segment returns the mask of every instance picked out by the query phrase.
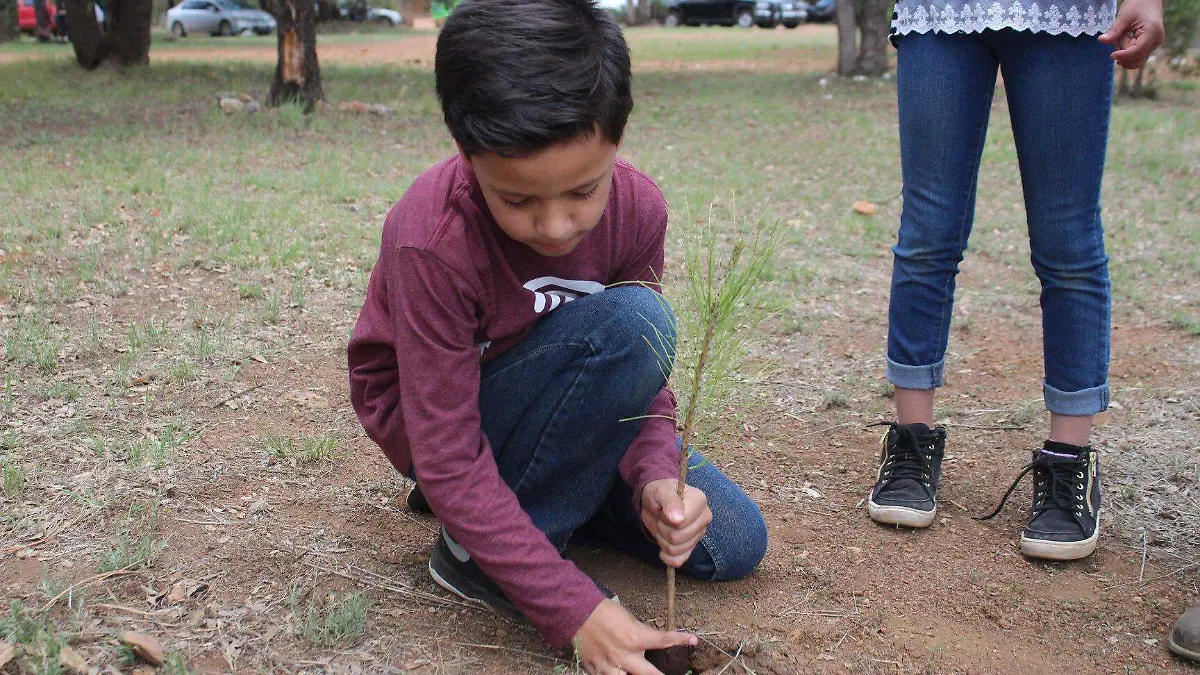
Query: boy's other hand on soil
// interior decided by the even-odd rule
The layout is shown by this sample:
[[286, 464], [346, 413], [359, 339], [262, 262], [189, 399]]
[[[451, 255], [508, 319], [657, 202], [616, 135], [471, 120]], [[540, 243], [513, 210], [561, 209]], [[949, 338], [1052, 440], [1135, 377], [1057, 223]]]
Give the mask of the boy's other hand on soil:
[[677, 494], [678, 484], [677, 479], [661, 479], [647, 484], [643, 491], [641, 517], [643, 524], [656, 540], [660, 548], [660, 559], [669, 566], [677, 568], [684, 564], [712, 521], [712, 514], [705, 494], [695, 487], [687, 486], [682, 501]]
[[575, 635], [574, 644], [579, 661], [589, 675], [663, 675], [643, 657], [646, 650], [698, 644], [698, 639], [690, 634], [657, 630], [642, 623], [627, 610], [614, 601], [606, 599], [599, 604]]

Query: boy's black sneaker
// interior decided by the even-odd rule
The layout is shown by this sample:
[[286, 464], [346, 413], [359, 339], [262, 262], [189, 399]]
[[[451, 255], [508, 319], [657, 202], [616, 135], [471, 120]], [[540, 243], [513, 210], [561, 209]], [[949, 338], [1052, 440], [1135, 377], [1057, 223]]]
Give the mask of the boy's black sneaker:
[[888, 425], [889, 430], [882, 440], [882, 454], [876, 482], [873, 488], [868, 505], [870, 519], [880, 523], [922, 528], [931, 525], [936, 515], [936, 492], [940, 482], [941, 466], [945, 451], [946, 431], [941, 427], [931, 429], [923, 423], [902, 425], [890, 421], [871, 426]]
[[999, 513], [1021, 480], [1032, 471], [1034, 478], [1033, 503], [1029, 521], [1021, 537], [1021, 550], [1024, 555], [1035, 558], [1062, 561], [1076, 560], [1088, 556], [1096, 549], [1099, 535], [1099, 517], [1101, 505], [1100, 471], [1097, 452], [1090, 446], [1083, 447], [1047, 440], [1042, 449], [1034, 451], [1032, 460], [1018, 475], [994, 511], [980, 520], [990, 519]]
[[[428, 568], [433, 580], [443, 588], [466, 601], [489, 609], [510, 619], [520, 620], [524, 617], [505, 594], [479, 567], [471, 558], [468, 552], [451, 538], [444, 527], [434, 546]], [[596, 584], [607, 598], [619, 603], [619, 597], [602, 585]]]

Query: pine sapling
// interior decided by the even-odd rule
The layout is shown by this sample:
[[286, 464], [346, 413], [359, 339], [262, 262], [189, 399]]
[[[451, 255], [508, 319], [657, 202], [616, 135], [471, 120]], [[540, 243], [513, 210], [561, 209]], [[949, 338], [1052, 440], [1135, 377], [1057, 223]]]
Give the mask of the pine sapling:
[[[723, 234], [710, 206], [707, 221], [685, 243], [685, 276], [682, 291], [674, 303], [682, 326], [675, 326], [678, 339], [674, 353], [659, 356], [668, 365], [674, 361], [675, 390], [682, 394], [678, 407], [683, 417], [681, 432], [682, 448], [677, 495], [682, 499], [685, 492], [693, 442], [706, 436], [706, 427], [717, 411], [727, 403], [733, 376], [747, 353], [747, 343], [761, 321], [774, 311], [768, 301], [769, 281], [779, 245], [781, 230], [777, 222], [760, 219], [750, 225], [738, 225], [731, 234], [728, 246], [723, 245]], [[646, 655], [665, 674], [688, 672], [691, 657], [686, 648], [672, 655], [673, 649]], [[669, 567], [667, 581], [667, 630], [677, 629], [675, 569]], [[660, 346], [669, 342], [659, 338]]]

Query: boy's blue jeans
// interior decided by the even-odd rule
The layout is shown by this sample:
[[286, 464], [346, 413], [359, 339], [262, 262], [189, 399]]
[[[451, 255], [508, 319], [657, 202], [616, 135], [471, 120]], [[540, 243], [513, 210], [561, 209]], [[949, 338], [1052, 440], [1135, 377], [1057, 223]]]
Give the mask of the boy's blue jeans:
[[890, 303], [887, 378], [900, 389], [929, 389], [941, 386], [957, 273], [974, 219], [977, 180], [998, 68], [1003, 74], [1023, 185], [1033, 266], [1040, 281], [1045, 369], [1043, 392], [1048, 410], [1059, 415], [1086, 416], [1106, 410], [1109, 402], [1110, 286], [1100, 213], [1100, 196], [1113, 87], [1112, 49], [1091, 36], [1077, 37], [1002, 30], [970, 34], [908, 34], [898, 38], [898, 105], [903, 178], [903, 212], [895, 253]]
[[[615, 287], [565, 304], [542, 319], [528, 337], [517, 346], [483, 366], [480, 397], [483, 430], [493, 448], [500, 473], [534, 523], [561, 552], [576, 532], [591, 539], [599, 538], [648, 563], [660, 565], [657, 544], [645, 534], [639, 515], [633, 511], [631, 490], [618, 475], [618, 465], [643, 422], [620, 420], [643, 415], [669, 373], [646, 341], [659, 345], [653, 326], [663, 335], [674, 335], [669, 306], [647, 287]], [[688, 482], [706, 493], [714, 518], [707, 532], [681, 571], [705, 580], [730, 580], [750, 575], [766, 553], [767, 531], [761, 512], [745, 493], [710, 463], [690, 470]]]

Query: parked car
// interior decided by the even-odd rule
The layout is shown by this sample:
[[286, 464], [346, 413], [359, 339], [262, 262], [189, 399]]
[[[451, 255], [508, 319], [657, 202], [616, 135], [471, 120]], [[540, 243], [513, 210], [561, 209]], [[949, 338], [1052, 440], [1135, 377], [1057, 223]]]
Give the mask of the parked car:
[[[18, 25], [19, 31], [31, 36], [36, 35], [38, 29], [33, 0], [17, 0], [18, 8]], [[58, 21], [59, 9], [53, 0], [46, 0], [46, 7], [50, 20], [50, 27], [53, 35], [65, 38], [65, 26], [60, 26]], [[105, 20], [105, 15], [101, 5], [97, 2], [94, 6], [98, 23], [103, 27]]]
[[811, 2], [805, 3], [805, 7], [808, 21], [817, 22], [831, 22], [835, 20], [836, 16], [836, 4], [835, 0], [811, 0]]
[[719, 25], [749, 28], [756, 25], [765, 28], [772, 28], [781, 24], [791, 28], [798, 26], [805, 18], [803, 0], [669, 0], [666, 4], [667, 15], [663, 25], [670, 27], [685, 25]]
[[807, 17], [804, 0], [773, 0], [766, 2], [760, 0], [755, 3], [755, 22], [759, 27], [771, 29], [781, 24], [787, 28], [792, 29], [798, 27]]
[[364, 21], [382, 25], [394, 27], [402, 24], [402, 15], [397, 11], [392, 9], [373, 7], [363, 0], [343, 0], [337, 5], [341, 19], [353, 21]]
[[252, 31], [260, 35], [271, 34], [276, 28], [276, 20], [268, 13], [241, 0], [183, 0], [185, 1], [167, 11], [167, 25], [174, 37], [181, 38], [192, 32], [226, 36]]
[[731, 26], [736, 25], [743, 28], [752, 28], [756, 22], [756, 0], [669, 0], [666, 4], [668, 13], [664, 23], [668, 28], [683, 25], [720, 25]]

